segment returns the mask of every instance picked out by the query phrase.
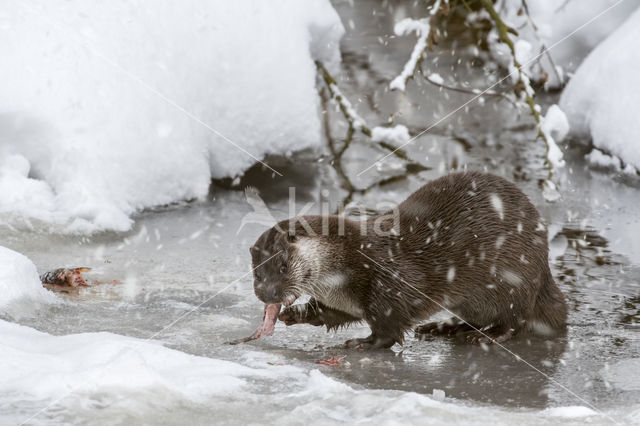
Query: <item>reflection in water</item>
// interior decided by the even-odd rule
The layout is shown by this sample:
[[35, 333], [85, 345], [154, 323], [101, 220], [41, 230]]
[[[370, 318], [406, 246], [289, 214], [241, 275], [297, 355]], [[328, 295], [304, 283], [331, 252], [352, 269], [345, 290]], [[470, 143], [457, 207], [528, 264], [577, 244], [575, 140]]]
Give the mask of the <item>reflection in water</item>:
[[[509, 406], [543, 407], [549, 404], [548, 392], [553, 383], [556, 370], [562, 361], [566, 346], [566, 338], [560, 338], [550, 341], [533, 337], [516, 339], [504, 346], [516, 356], [497, 346], [480, 346], [457, 342], [453, 339], [436, 337], [431, 340], [424, 341], [408, 338], [402, 351], [397, 352], [387, 351], [370, 352], [350, 351], [337, 347], [317, 348], [310, 350], [286, 350], [287, 357], [310, 363], [335, 356], [345, 356], [346, 365], [335, 368], [323, 367], [322, 371], [343, 380], [376, 389], [391, 389], [431, 394], [434, 389], [444, 390], [447, 396], [459, 399], [468, 399], [484, 403], [491, 403]], [[535, 369], [527, 365], [523, 361], [533, 365]], [[339, 342], [339, 337], [330, 339]]]

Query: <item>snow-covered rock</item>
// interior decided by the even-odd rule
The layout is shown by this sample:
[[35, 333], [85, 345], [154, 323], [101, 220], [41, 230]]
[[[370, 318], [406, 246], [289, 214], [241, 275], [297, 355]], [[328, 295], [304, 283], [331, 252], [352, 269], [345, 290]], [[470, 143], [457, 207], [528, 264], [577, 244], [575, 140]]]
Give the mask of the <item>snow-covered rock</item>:
[[640, 36], [640, 9], [632, 14], [624, 24], [589, 54], [570, 81], [563, 93], [560, 104], [569, 119], [572, 133], [582, 137], [590, 136], [595, 146], [608, 153], [616, 156], [637, 169], [640, 168], [640, 122], [637, 111], [640, 94], [640, 81], [636, 73], [640, 65], [640, 51], [637, 47], [637, 41]]
[[6, 66], [0, 67], [0, 163], [4, 164], [0, 178], [3, 199], [0, 203], [0, 220], [10, 213], [59, 225], [55, 228], [73, 232], [91, 232], [109, 229], [124, 231], [131, 227], [130, 215], [143, 208], [206, 195], [211, 177], [237, 176], [266, 155], [317, 146], [321, 140], [314, 58], [322, 61], [332, 71], [339, 62], [339, 40], [345, 30], [328, 0], [280, 0], [269, 2], [246, 0], [227, 2], [148, 0], [143, 1], [119, 0], [101, 3], [72, 0], [40, 0], [13, 4], [0, 10], [0, 56]]
[[55, 301], [56, 297], [42, 286], [40, 279], [35, 266], [28, 258], [21, 254], [7, 248], [0, 246], [0, 313], [4, 313], [9, 308], [12, 303], [25, 299], [31, 302], [42, 302], [46, 303]]

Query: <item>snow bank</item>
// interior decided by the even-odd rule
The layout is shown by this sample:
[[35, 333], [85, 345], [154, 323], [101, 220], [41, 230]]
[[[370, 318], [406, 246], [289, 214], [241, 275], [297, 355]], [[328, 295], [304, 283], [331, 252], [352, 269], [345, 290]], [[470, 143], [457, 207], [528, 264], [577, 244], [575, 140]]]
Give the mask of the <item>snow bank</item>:
[[10, 305], [17, 301], [27, 299], [31, 302], [52, 302], [56, 300], [56, 297], [43, 287], [40, 281], [35, 265], [26, 257], [21, 254], [4, 247], [0, 246], [0, 313], [6, 312]]
[[55, 195], [49, 185], [43, 181], [29, 178], [30, 163], [24, 156], [17, 154], [4, 155], [0, 154], [0, 194], [4, 194], [0, 198], [0, 215], [8, 218], [28, 220], [30, 218], [41, 220], [46, 220], [55, 207]]
[[590, 54], [581, 65], [565, 89], [561, 99], [561, 105], [568, 117], [573, 133], [582, 137], [590, 135], [595, 146], [619, 158], [638, 169], [640, 168], [640, 123], [637, 112], [637, 101], [640, 96], [640, 81], [637, 75], [637, 70], [640, 66], [640, 52], [637, 47], [637, 41], [640, 34], [640, 9], [631, 15], [628, 20]]
[[124, 231], [131, 227], [130, 215], [143, 208], [206, 195], [211, 177], [237, 176], [266, 155], [317, 146], [321, 141], [314, 59], [322, 60], [331, 70], [339, 61], [339, 40], [345, 30], [328, 0], [300, 0], [212, 2], [189, 0], [183, 2], [118, 0], [104, 3], [55, 0], [29, 2], [18, 2], [0, 11], [0, 54], [6, 66], [0, 67], [0, 187], [3, 191], [0, 212], [3, 218], [10, 214], [56, 224], [56, 228], [71, 232], [91, 232], [109, 229]]
[[[234, 362], [191, 355], [161, 346], [157, 343], [108, 333], [87, 333], [62, 336], [54, 336], [23, 326], [0, 320], [0, 360], [0, 396], [1, 418], [12, 412], [11, 423], [21, 422], [52, 403], [52, 411], [80, 423], [117, 413], [117, 419], [143, 418], [152, 423], [157, 422], [170, 412], [176, 411], [188, 417], [199, 411], [184, 400], [201, 404], [204, 419], [214, 414], [221, 421], [236, 424], [252, 424], [261, 419], [270, 423], [276, 420], [283, 424], [319, 423], [414, 424], [429, 419], [434, 423], [482, 424], [490, 417], [495, 424], [539, 424], [541, 415], [551, 417], [574, 417], [593, 422], [603, 418], [586, 407], [561, 407], [547, 410], [515, 412], [497, 407], [468, 405], [442, 396], [444, 401], [411, 392], [357, 389], [326, 376], [312, 364], [310, 369], [287, 365], [287, 360], [270, 353], [247, 352]], [[38, 420], [49, 417], [51, 413], [40, 413]]]
[[0, 394], [12, 394], [35, 399], [53, 399], [65, 396], [67, 392], [89, 393], [112, 391], [120, 389], [135, 389], [142, 392], [153, 387], [156, 391], [174, 392], [187, 399], [198, 400], [215, 395], [222, 395], [242, 388], [245, 383], [239, 376], [256, 374], [253, 369], [230, 362], [194, 356], [166, 348], [156, 343], [107, 333], [87, 333], [62, 336], [54, 336], [23, 326], [0, 320], [0, 333], [3, 337], [0, 347], [0, 357], [3, 361], [0, 366]]
[[590, 165], [595, 168], [606, 169], [610, 169], [617, 172], [622, 172], [630, 175], [634, 175], [638, 172], [636, 168], [630, 164], [623, 166], [619, 158], [606, 154], [599, 150], [594, 148], [589, 154], [585, 155], [585, 158]]

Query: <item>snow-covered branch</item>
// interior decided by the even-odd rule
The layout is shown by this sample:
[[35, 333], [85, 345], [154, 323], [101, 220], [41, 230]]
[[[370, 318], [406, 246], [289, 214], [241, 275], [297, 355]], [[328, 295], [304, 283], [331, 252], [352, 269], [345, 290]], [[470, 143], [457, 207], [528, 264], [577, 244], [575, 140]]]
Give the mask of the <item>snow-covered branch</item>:
[[[489, 14], [494, 23], [500, 41], [508, 46], [512, 58], [508, 67], [509, 76], [514, 84], [514, 90], [519, 99], [527, 104], [538, 126], [538, 135], [545, 143], [546, 149], [545, 162], [548, 168], [548, 175], [545, 183], [544, 196], [549, 201], [556, 201], [560, 196], [555, 186], [551, 180], [554, 167], [559, 168], [564, 166], [563, 155], [551, 133], [559, 127], [565, 128], [566, 118], [562, 112], [557, 106], [550, 108], [546, 118], [540, 114], [541, 107], [534, 102], [535, 92], [531, 85], [530, 79], [524, 68], [530, 60], [531, 54], [531, 46], [526, 40], [518, 40], [514, 43], [509, 34], [517, 34], [514, 30], [506, 25], [495, 8], [491, 0], [482, 0], [482, 5]], [[569, 130], [560, 132], [563, 138]]]
[[[329, 121], [325, 114], [325, 131], [328, 141], [329, 149], [333, 158], [331, 164], [343, 183], [343, 187], [347, 192], [347, 197], [342, 201], [344, 205], [348, 204], [356, 193], [362, 195], [370, 190], [428, 169], [421, 164], [410, 160], [406, 153], [398, 147], [410, 140], [411, 136], [407, 128], [401, 124], [393, 127], [382, 127], [378, 126], [371, 129], [357, 112], [347, 97], [343, 94], [335, 80], [321, 62], [317, 61], [316, 65], [327, 88], [320, 92], [324, 110], [326, 109], [328, 98], [326, 91], [337, 104], [348, 124], [348, 130], [342, 145], [339, 149], [331, 136]], [[342, 166], [342, 156], [349, 147], [356, 131], [359, 131], [370, 139], [373, 144], [388, 151], [405, 162], [405, 174], [391, 177], [376, 182], [365, 188], [356, 188]]]
[[[371, 138], [376, 145], [390, 152], [397, 157], [409, 162], [409, 159], [405, 152], [396, 146], [405, 141], [409, 140], [408, 130], [406, 133], [408, 137], [399, 143], [397, 135], [391, 140], [380, 137], [373, 137], [374, 133], [363, 118], [359, 115], [347, 97], [343, 94], [335, 80], [321, 62], [316, 61], [316, 65], [329, 91], [333, 100], [337, 103], [349, 126], [343, 147], [337, 152], [340, 156], [345, 152], [352, 140], [353, 135], [356, 130]], [[389, 142], [396, 142], [396, 145]], [[380, 129], [377, 127], [372, 130]]]
[[337, 103], [345, 118], [349, 122], [349, 127], [360, 131], [366, 135], [371, 137], [371, 131], [363, 118], [359, 115], [346, 96], [345, 97], [335, 80], [321, 62], [316, 61], [316, 65], [321, 74], [323, 79], [329, 90], [332, 97]]
[[405, 35], [415, 31], [418, 36], [417, 41], [411, 54], [410, 58], [399, 75], [392, 80], [389, 86], [391, 90], [396, 90], [405, 91], [407, 81], [412, 78], [419, 64], [423, 59], [429, 44], [428, 40], [430, 39], [432, 27], [430, 23], [431, 18], [425, 18], [418, 20], [414, 20], [409, 17], [395, 24], [394, 31], [397, 36]]

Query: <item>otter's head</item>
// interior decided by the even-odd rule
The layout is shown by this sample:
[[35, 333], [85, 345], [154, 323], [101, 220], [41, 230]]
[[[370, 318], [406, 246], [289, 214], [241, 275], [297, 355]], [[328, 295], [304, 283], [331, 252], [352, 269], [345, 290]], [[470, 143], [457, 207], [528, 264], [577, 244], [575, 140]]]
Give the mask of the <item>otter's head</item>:
[[322, 237], [303, 236], [283, 230], [280, 226], [275, 226], [262, 234], [250, 249], [254, 274], [254, 290], [257, 297], [266, 304], [282, 303], [288, 306], [305, 292], [308, 285], [316, 280], [320, 273], [320, 268], [322, 253], [316, 249], [318, 245], [317, 239]]

